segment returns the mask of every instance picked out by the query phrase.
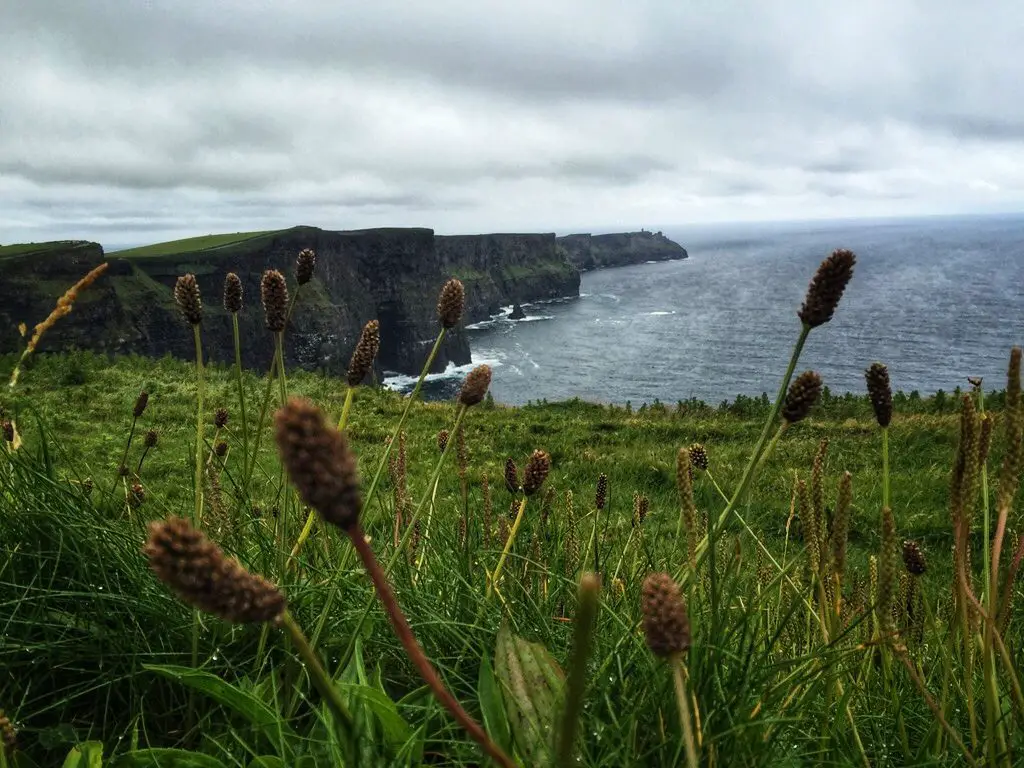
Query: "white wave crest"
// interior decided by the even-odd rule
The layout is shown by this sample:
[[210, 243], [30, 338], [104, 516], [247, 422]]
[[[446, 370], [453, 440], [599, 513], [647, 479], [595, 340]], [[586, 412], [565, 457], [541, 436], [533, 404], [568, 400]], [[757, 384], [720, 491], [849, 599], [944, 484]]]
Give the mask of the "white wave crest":
[[[423, 381], [427, 382], [463, 379], [471, 370], [485, 363], [493, 368], [501, 366], [503, 356], [494, 351], [488, 353], [475, 356], [471, 363], [459, 365], [449, 362], [444, 371], [428, 374]], [[412, 389], [418, 380], [418, 376], [385, 371], [385, 376], [382, 383], [385, 388], [400, 392]]]

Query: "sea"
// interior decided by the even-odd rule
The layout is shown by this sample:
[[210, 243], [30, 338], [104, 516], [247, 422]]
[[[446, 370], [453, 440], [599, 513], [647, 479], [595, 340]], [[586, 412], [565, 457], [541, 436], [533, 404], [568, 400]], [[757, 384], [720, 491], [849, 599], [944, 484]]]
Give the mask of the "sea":
[[[485, 362], [493, 368], [491, 391], [496, 402], [511, 404], [579, 398], [600, 403], [673, 403], [695, 397], [714, 406], [725, 400], [776, 392], [801, 326], [796, 315], [817, 265], [835, 248], [849, 248], [857, 254], [855, 273], [832, 321], [812, 331], [797, 370], [816, 369], [833, 393], [864, 391], [864, 370], [875, 360], [887, 364], [893, 389], [925, 395], [967, 386], [967, 376], [982, 376], [985, 389], [1003, 389], [1010, 347], [1024, 343], [1024, 214], [891, 220], [659, 227], [688, 250], [687, 259], [584, 272], [579, 296], [524, 305], [525, 319], [511, 320], [509, 306], [490, 319], [467, 327], [474, 362], [429, 376], [422, 391], [426, 399], [452, 398], [471, 367]], [[417, 377], [390, 375], [384, 385], [409, 392]]]

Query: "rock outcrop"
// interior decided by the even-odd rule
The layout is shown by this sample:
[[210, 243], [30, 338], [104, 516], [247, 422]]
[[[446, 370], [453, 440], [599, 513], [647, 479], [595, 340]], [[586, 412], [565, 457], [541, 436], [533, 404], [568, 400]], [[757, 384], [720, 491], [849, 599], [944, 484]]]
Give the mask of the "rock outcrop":
[[[239, 315], [243, 365], [260, 371], [269, 368], [273, 347], [259, 301], [259, 281], [265, 268], [280, 269], [289, 279], [289, 289], [295, 291], [294, 260], [301, 248], [313, 248], [317, 254], [315, 278], [301, 290], [287, 335], [286, 354], [288, 365], [337, 372], [344, 371], [363, 324], [374, 317], [380, 321], [381, 344], [377, 370], [418, 374], [438, 331], [436, 305], [439, 289], [450, 276], [460, 277], [467, 286], [466, 323], [486, 318], [504, 304], [579, 294], [579, 273], [556, 248], [554, 235], [498, 235], [436, 237], [431, 229], [379, 229], [356, 231], [331, 231], [308, 227], [295, 227], [204, 250], [153, 255], [106, 255], [96, 243], [51, 243], [33, 250], [0, 248], [0, 352], [16, 351], [25, 344], [16, 331], [17, 323], [36, 324], [50, 311], [56, 299], [82, 275], [105, 258], [111, 263], [105, 275], [79, 297], [72, 312], [45, 334], [40, 352], [76, 347], [104, 352], [194, 358], [192, 333], [177, 311], [171, 292], [178, 276], [190, 271], [198, 278], [204, 303], [203, 341], [206, 358], [224, 363], [233, 362], [231, 318], [220, 304], [224, 277], [233, 270], [243, 281], [245, 307]], [[432, 369], [470, 362], [469, 343], [464, 331], [450, 331]]]
[[661, 233], [643, 230], [639, 232], [594, 235], [588, 234], [575, 234], [557, 238], [557, 243], [572, 264], [583, 271], [611, 267], [639, 264], [648, 262], [684, 259], [688, 257], [687, 250]]
[[479, 235], [437, 236], [435, 241], [442, 268], [463, 281], [467, 292], [467, 323], [475, 323], [497, 314], [504, 305], [579, 295], [580, 270], [568, 262], [563, 251], [558, 249], [555, 234], [486, 234]]

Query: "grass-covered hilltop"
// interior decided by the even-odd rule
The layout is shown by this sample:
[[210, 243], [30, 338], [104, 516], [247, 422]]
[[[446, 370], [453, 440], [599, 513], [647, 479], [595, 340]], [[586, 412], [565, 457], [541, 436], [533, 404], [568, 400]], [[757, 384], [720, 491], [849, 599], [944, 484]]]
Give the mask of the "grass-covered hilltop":
[[[451, 402], [429, 403], [375, 385], [390, 326], [371, 304], [328, 303], [362, 323], [349, 346], [325, 342], [339, 371], [292, 365], [300, 317], [324, 313], [326, 287], [346, 280], [316, 247], [343, 233], [319, 233], [310, 245], [278, 232], [199, 240], [188, 246], [207, 261], [158, 247], [103, 260], [81, 245], [56, 251], [79, 268], [52, 305], [17, 308], [39, 319], [0, 360], [0, 629], [0, 766], [322, 767], [333, 766], [1015, 766], [1024, 752], [1023, 638], [1017, 572], [1024, 553], [1017, 493], [1022, 466], [1021, 349], [1008, 349], [1005, 381], [973, 381], [951, 394], [903, 394], [882, 362], [864, 361], [865, 393], [837, 396], [799, 358], [809, 335], [826, 336], [855, 270], [855, 254], [838, 249], [822, 261], [793, 317], [793, 356], [778, 362], [778, 392], [711, 406], [694, 401], [623, 406], [571, 401], [506, 408], [489, 397], [490, 368], [476, 366]], [[105, 319], [123, 280], [150, 259], [163, 270], [147, 289], [171, 299], [165, 321], [185, 346], [159, 358], [83, 351], [43, 354], [44, 341], [82, 313]], [[460, 332], [490, 277], [452, 270], [421, 303], [431, 331], [417, 358], [420, 382]], [[244, 255], [269, 237], [279, 260], [250, 274]], [[230, 345], [211, 357], [207, 338], [222, 332]]]

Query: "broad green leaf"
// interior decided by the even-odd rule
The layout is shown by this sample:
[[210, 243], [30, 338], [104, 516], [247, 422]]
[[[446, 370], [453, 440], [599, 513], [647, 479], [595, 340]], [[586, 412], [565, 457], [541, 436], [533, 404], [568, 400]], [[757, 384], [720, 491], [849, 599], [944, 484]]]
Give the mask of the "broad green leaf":
[[296, 742], [298, 737], [282, 717], [253, 694], [245, 692], [209, 672], [184, 667], [169, 665], [143, 665], [143, 668], [157, 673], [186, 685], [207, 695], [245, 718], [272, 743], [278, 753], [290, 759], [293, 752], [292, 745]]
[[478, 683], [478, 695], [485, 729], [493, 740], [505, 751], [511, 751], [511, 736], [508, 719], [490, 660], [489, 655], [483, 654]]
[[412, 729], [399, 713], [395, 704], [385, 693], [365, 685], [341, 683], [336, 683], [340, 691], [359, 701], [367, 707], [377, 719], [383, 729], [385, 738], [391, 745], [402, 745], [412, 736]]
[[63, 764], [63, 768], [102, 768], [103, 764], [102, 756], [103, 746], [101, 742], [91, 741], [76, 746], [70, 751]]
[[512, 634], [504, 625], [497, 637], [495, 669], [505, 703], [512, 735], [519, 752], [533, 765], [546, 764], [550, 762], [557, 717], [564, 693], [564, 674], [544, 647], [537, 643], [531, 643]]
[[146, 748], [127, 753], [116, 759], [111, 768], [226, 768], [225, 764], [211, 756], [186, 750], [167, 748]]

